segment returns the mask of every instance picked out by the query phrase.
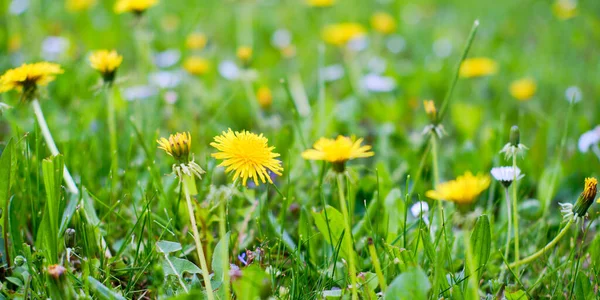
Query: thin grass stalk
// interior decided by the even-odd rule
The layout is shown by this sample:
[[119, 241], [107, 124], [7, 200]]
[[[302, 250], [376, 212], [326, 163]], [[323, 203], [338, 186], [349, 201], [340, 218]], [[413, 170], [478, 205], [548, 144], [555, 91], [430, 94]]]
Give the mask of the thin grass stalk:
[[519, 221], [518, 217], [517, 198], [518, 185], [517, 178], [517, 157], [516, 153], [513, 157], [513, 166], [512, 201], [512, 213], [513, 217], [514, 237], [514, 248], [515, 262], [519, 260], [520, 255], [519, 254]]
[[354, 257], [354, 253], [352, 237], [352, 233], [350, 225], [349, 215], [347, 206], [343, 184], [344, 180], [344, 173], [338, 173], [337, 176], [338, 190], [339, 194], [340, 208], [342, 212], [344, 220], [344, 235], [348, 235], [349, 238], [343, 240], [347, 241], [345, 246], [346, 246], [348, 254], [348, 265], [351, 281], [352, 300], [358, 300], [357, 287], [357, 280], [355, 264]]
[[[221, 255], [222, 258], [223, 282], [224, 295], [226, 300], [229, 300], [231, 296], [230, 288], [229, 259], [229, 249], [226, 250], [228, 251], [227, 255]], [[221, 199], [221, 204], [219, 205], [220, 209], [220, 215], [219, 228], [220, 238], [221, 242], [226, 242], [223, 240], [227, 238], [227, 212], [226, 207], [228, 199]]]

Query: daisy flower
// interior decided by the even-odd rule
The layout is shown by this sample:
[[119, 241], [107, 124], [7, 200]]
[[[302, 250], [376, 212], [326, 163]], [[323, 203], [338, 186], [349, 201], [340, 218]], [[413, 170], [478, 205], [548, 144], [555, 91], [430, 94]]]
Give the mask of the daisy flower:
[[457, 204], [469, 204], [474, 202], [479, 195], [489, 187], [490, 183], [490, 177], [487, 175], [474, 175], [470, 172], [466, 172], [465, 174], [453, 180], [439, 184], [435, 190], [431, 190], [426, 193], [426, 196], [435, 200], [443, 200], [455, 202]]
[[502, 167], [498, 167], [492, 168], [491, 173], [494, 179], [502, 183], [505, 187], [509, 187], [512, 183], [514, 179], [519, 180], [524, 177], [524, 174], [521, 174], [521, 170], [517, 167], [515, 170], [512, 166], [506, 166]]
[[220, 151], [210, 156], [223, 161], [219, 166], [226, 167], [226, 173], [234, 172], [233, 180], [242, 179], [242, 184], [246, 187], [247, 180], [252, 179], [256, 185], [259, 185], [259, 179], [264, 185], [267, 181], [272, 184], [273, 182], [269, 175], [269, 171], [281, 177], [283, 169], [280, 161], [275, 159], [281, 155], [272, 151], [276, 148], [268, 146], [268, 139], [261, 134], [259, 135], [244, 130], [240, 132], [229, 129], [226, 133], [224, 130], [221, 135], [214, 137], [214, 141], [210, 145]]
[[344, 171], [346, 161], [358, 158], [372, 157], [375, 153], [371, 151], [371, 146], [367, 145], [362, 146], [363, 139], [361, 138], [357, 140], [340, 135], [335, 139], [320, 138], [313, 146], [313, 149], [308, 149], [302, 153], [302, 158], [309, 160], [323, 160], [332, 163], [335, 170], [340, 173]]

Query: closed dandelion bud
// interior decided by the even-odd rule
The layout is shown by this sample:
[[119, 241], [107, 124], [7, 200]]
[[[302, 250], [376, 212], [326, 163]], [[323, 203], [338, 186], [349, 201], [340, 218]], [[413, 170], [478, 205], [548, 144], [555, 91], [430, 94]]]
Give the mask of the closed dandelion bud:
[[170, 135], [168, 139], [162, 138], [158, 140], [159, 148], [165, 151], [169, 155], [173, 157], [180, 162], [185, 163], [189, 162], [189, 155], [191, 147], [191, 137], [189, 132], [185, 133], [178, 133]]
[[260, 106], [264, 109], [269, 109], [272, 104], [273, 99], [271, 91], [267, 86], [261, 86], [258, 90], [256, 96]]
[[433, 100], [424, 100], [423, 103], [425, 111], [427, 115], [432, 123], [437, 123], [437, 110], [435, 106], [435, 104]]
[[71, 228], [68, 228], [65, 232], [65, 243], [66, 247], [70, 248], [74, 248], [76, 244], [76, 233], [75, 229]]
[[244, 65], [245, 66], [249, 65], [250, 62], [252, 58], [253, 52], [252, 48], [251, 48], [247, 46], [242, 46], [238, 48], [236, 54], [238, 58]]
[[519, 147], [518, 146], [520, 143], [520, 131], [518, 127], [518, 126], [514, 125], [516, 126], [512, 126], [510, 132], [510, 144], [515, 147]]
[[597, 184], [598, 182], [596, 178], [591, 177], [585, 179], [585, 185], [584, 190], [579, 197], [573, 208], [573, 213], [578, 216], [585, 216], [589, 208], [593, 203], [595, 199], [597, 191]]

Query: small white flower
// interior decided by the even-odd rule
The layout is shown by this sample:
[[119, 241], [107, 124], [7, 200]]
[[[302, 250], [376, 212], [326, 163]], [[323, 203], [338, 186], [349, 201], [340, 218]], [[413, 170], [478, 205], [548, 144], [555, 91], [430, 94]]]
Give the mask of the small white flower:
[[581, 135], [578, 141], [578, 147], [579, 151], [583, 153], [587, 153], [592, 145], [600, 143], [600, 125], [598, 126], [597, 126], [592, 130], [586, 132]]
[[43, 40], [42, 45], [42, 56], [45, 60], [50, 61], [55, 61], [59, 59], [66, 52], [69, 47], [69, 40], [63, 37], [57, 36], [49, 36]]
[[141, 100], [149, 98], [154, 96], [159, 93], [158, 92], [157, 88], [154, 87], [149, 85], [137, 85], [139, 86], [135, 86], [127, 88], [123, 90], [123, 97], [129, 101]]
[[517, 166], [515, 170], [512, 166], [506, 166], [502, 167], [498, 167], [492, 168], [491, 173], [495, 180], [499, 181], [506, 187], [510, 186], [515, 178], [516, 176], [516, 180], [519, 180], [524, 177], [524, 174], [521, 174], [521, 171]]
[[335, 81], [341, 79], [344, 75], [344, 70], [343, 66], [342, 66], [338, 64], [334, 65], [326, 66], [320, 69], [320, 75], [323, 79], [326, 82], [330, 82]]
[[240, 74], [240, 69], [234, 62], [230, 60], [226, 60], [226, 61], [221, 62], [218, 67], [219, 74], [226, 79], [231, 80], [235, 80], [239, 78]]
[[427, 203], [428, 202], [420, 201], [411, 206], [410, 210], [412, 215], [416, 218], [418, 218], [422, 216], [422, 215], [425, 216], [427, 215], [429, 211], [429, 207]]
[[169, 89], [177, 87], [181, 82], [183, 76], [182, 72], [178, 71], [161, 71], [150, 74], [149, 79], [152, 84], [162, 89]]
[[282, 49], [290, 45], [292, 40], [291, 33], [286, 29], [277, 29], [273, 34], [271, 38], [271, 43], [275, 48]]
[[366, 36], [359, 36], [349, 41], [347, 47], [351, 50], [357, 52], [359, 52], [367, 48], [369, 44], [369, 42]]
[[29, 5], [29, 1], [27, 0], [13, 0], [10, 5], [9, 8], [9, 12], [14, 15], [19, 15], [23, 13], [28, 9]]
[[580, 88], [576, 86], [571, 86], [566, 89], [565, 94], [566, 100], [569, 102], [577, 103], [581, 101], [582, 99], [582, 92]]
[[445, 58], [451, 55], [453, 47], [451, 41], [447, 38], [441, 38], [436, 40], [433, 44], [433, 51], [437, 57], [441, 58]]
[[165, 51], [155, 54], [154, 59], [154, 63], [160, 68], [168, 68], [178, 63], [181, 57], [181, 53], [179, 50], [175, 49], [170, 49]]
[[390, 77], [383, 76], [376, 74], [372, 73], [366, 75], [362, 78], [361, 83], [366, 90], [373, 92], [389, 92], [393, 91], [396, 87], [396, 83], [394, 79]]

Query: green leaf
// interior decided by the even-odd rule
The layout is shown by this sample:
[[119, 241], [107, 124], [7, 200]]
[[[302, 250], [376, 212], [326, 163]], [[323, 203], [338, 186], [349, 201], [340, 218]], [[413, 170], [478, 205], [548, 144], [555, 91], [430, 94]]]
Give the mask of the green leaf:
[[[5, 205], [9, 199], [10, 195], [11, 180], [12, 170], [12, 154], [14, 146], [13, 145], [13, 140], [11, 139], [8, 143], [4, 149], [0, 158], [0, 208], [5, 209], [6, 205]], [[2, 213], [3, 218], [7, 213]]]
[[[346, 239], [350, 239], [350, 234], [344, 232], [344, 220], [342, 214], [334, 208], [328, 205], [325, 209], [320, 212], [312, 212], [315, 223], [319, 231], [324, 237], [324, 238], [329, 244], [334, 246], [341, 245], [339, 252], [342, 257], [347, 260], [350, 257], [346, 246]], [[339, 242], [343, 234], [343, 241]]]
[[411, 267], [405, 272], [396, 277], [389, 286], [384, 299], [398, 299], [425, 300], [431, 287], [428, 277], [422, 269], [418, 267]]
[[43, 177], [46, 193], [47, 200], [45, 206], [40, 229], [38, 233], [36, 244], [41, 245], [40, 249], [45, 249], [48, 261], [53, 264], [57, 263], [59, 258], [59, 227], [61, 190], [63, 177], [64, 163], [63, 156], [59, 155], [42, 160], [42, 165]]
[[175, 271], [171, 267], [166, 260], [163, 263], [163, 268], [165, 276], [170, 275], [178, 275], [174, 272], [176, 272], [181, 276], [185, 272], [193, 274], [197, 274], [201, 273], [201, 269], [196, 266], [195, 264], [187, 260], [173, 257], [168, 257], [168, 259], [172, 264], [175, 269]]
[[94, 295], [100, 299], [111, 300], [124, 300], [126, 299], [122, 296], [111, 290], [104, 285], [100, 282], [90, 276], [88, 276], [88, 282], [90, 283], [90, 287], [94, 294]]
[[489, 220], [486, 214], [478, 217], [471, 235], [470, 240], [474, 263], [480, 275], [483, 271], [484, 267], [488, 260], [490, 255], [491, 241], [491, 233]]
[[164, 241], [159, 241], [155, 244], [161, 253], [167, 254], [181, 250], [182, 248], [181, 244], [176, 242]]
[[222, 263], [224, 254], [229, 262], [229, 253], [230, 235], [229, 231], [217, 244], [214, 250], [214, 254], [212, 258], [212, 268], [214, 272], [214, 279], [221, 281], [223, 280], [223, 263]]
[[262, 295], [264, 291], [268, 293], [270, 288], [270, 285], [268, 277], [265, 271], [258, 266], [253, 264], [242, 270], [242, 275], [238, 278], [233, 280], [232, 285], [234, 291], [237, 297], [235, 298], [238, 300], [250, 300], [263, 299]]
[[419, 222], [420, 228], [420, 230], [419, 230], [421, 238], [423, 242], [423, 247], [427, 256], [431, 262], [434, 262], [437, 255], [430, 236], [429, 229], [425, 223], [423, 222]]
[[591, 285], [591, 279], [586, 276], [583, 272], [579, 272], [576, 280], [574, 289], [575, 299], [598, 299], [596, 298], [595, 298], [593, 293], [594, 291]]
[[516, 290], [518, 291], [510, 292], [505, 292], [505, 296], [507, 300], [528, 300], [527, 294], [522, 290]]

